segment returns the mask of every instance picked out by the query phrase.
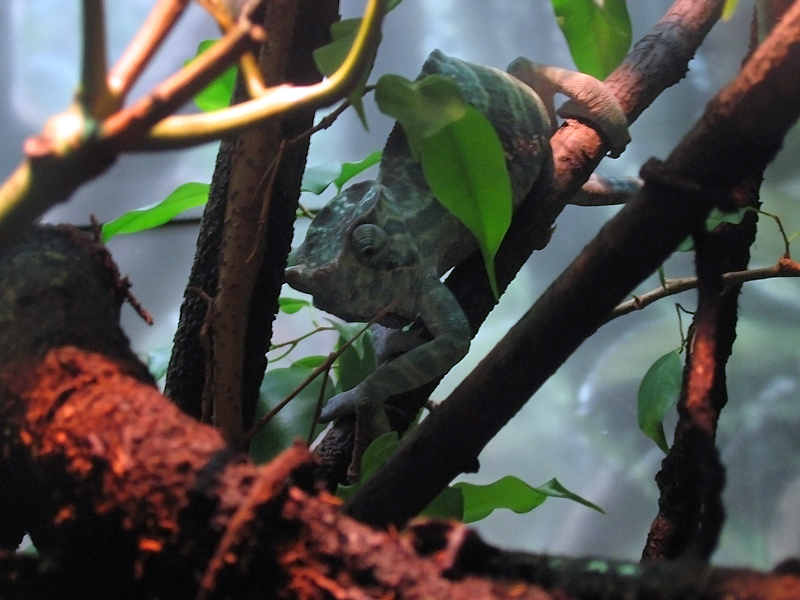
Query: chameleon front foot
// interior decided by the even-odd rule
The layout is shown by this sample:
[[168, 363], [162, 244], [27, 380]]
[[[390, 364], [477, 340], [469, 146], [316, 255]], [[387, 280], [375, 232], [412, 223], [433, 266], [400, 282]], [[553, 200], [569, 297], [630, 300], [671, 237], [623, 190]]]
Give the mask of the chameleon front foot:
[[336, 395], [329, 400], [327, 404], [323, 407], [317, 420], [322, 423], [328, 423], [344, 416], [356, 413], [359, 408], [373, 404], [369, 397], [364, 391], [360, 384], [354, 388]]
[[347, 473], [347, 479], [349, 483], [353, 483], [358, 479], [363, 455], [370, 443], [381, 434], [388, 432], [390, 428], [385, 409], [382, 402], [375, 402], [371, 396], [365, 392], [364, 386], [360, 385], [352, 389], [334, 396], [321, 411], [318, 421], [327, 422], [355, 413], [356, 418], [353, 451]]

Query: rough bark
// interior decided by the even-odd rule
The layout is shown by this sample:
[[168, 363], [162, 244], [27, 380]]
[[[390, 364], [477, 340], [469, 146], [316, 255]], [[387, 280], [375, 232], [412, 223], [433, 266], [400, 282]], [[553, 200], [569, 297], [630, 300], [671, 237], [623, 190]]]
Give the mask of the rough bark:
[[[199, 418], [203, 413], [202, 399], [205, 393], [208, 404], [219, 398], [218, 409], [230, 402], [228, 434], [235, 440], [252, 425], [260, 383], [266, 368], [266, 354], [292, 236], [292, 229], [309, 142], [308, 137], [281, 150], [282, 145], [312, 127], [314, 111], [302, 111], [271, 122], [221, 145], [213, 178], [211, 195], [202, 221], [195, 259], [186, 289], [166, 383], [166, 394], [188, 413]], [[338, 0], [268, 3], [264, 24], [271, 41], [261, 52], [260, 65], [268, 85], [288, 82], [303, 86], [320, 80], [311, 51], [329, 41], [329, 25], [337, 18]], [[236, 94], [243, 99], [241, 88]]]

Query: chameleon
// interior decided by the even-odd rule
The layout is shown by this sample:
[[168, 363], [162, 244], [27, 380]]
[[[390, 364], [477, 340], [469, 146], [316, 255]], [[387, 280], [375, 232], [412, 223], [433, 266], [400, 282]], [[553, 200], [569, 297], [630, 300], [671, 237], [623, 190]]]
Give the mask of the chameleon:
[[[404, 331], [397, 331], [395, 345], [409, 350], [377, 368], [355, 388], [332, 397], [320, 414], [320, 422], [328, 422], [361, 409], [381, 407], [388, 397], [414, 389], [447, 373], [469, 351], [471, 331], [463, 310], [440, 278], [479, 247], [476, 238], [437, 199], [426, 184], [421, 165], [413, 158], [402, 127], [396, 123], [386, 143], [376, 179], [352, 185], [335, 197], [315, 216], [301, 245], [293, 254], [285, 274], [290, 287], [313, 296], [314, 306], [350, 322], [367, 322], [379, 315], [378, 324], [397, 329], [420, 319], [432, 338], [427, 341], [403, 341]], [[434, 50], [424, 64], [420, 76], [439, 73], [456, 81], [466, 102], [482, 112], [493, 125], [503, 146], [512, 187], [514, 209], [525, 198], [550, 156], [549, 139], [556, 125], [553, 97], [558, 91], [571, 99], [558, 111], [561, 116], [585, 119], [594, 124], [610, 146], [610, 154], [617, 157], [629, 141], [626, 115], [602, 83], [590, 76], [517, 58], [505, 71], [466, 62]]]

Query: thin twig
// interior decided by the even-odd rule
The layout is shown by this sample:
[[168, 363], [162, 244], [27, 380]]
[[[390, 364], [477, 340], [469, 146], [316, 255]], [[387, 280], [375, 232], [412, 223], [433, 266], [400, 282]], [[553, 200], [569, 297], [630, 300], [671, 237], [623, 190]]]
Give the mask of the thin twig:
[[[287, 142], [290, 147], [310, 137], [314, 134], [331, 127], [342, 113], [347, 109], [353, 105], [350, 99], [345, 99], [337, 108], [322, 118], [315, 126], [310, 128], [301, 134]], [[365, 86], [362, 96], [374, 90], [376, 86]]]
[[[696, 288], [698, 283], [698, 277], [667, 279], [664, 286], [638, 296], [617, 306], [609, 316], [609, 321], [645, 307], [661, 299]], [[722, 280], [726, 287], [737, 286], [749, 281], [753, 281], [776, 278], [793, 277], [800, 277], [800, 264], [785, 257], [780, 259], [776, 265], [769, 267], [727, 273], [722, 276]]]
[[319, 83], [307, 86], [280, 85], [270, 88], [259, 98], [237, 104], [226, 109], [200, 115], [173, 116], [164, 119], [153, 128], [148, 136], [136, 146], [140, 149], [169, 147], [174, 148], [201, 143], [237, 133], [261, 121], [287, 111], [322, 106], [349, 93], [358, 82], [372, 56], [380, 35], [380, 26], [389, 0], [369, 0], [354, 43], [342, 65], [330, 76]]
[[[132, 106], [116, 113], [103, 122], [102, 137], [113, 146], [125, 146], [142, 137], [143, 133], [184, 104], [220, 75], [247, 50], [252, 46], [264, 42], [265, 34], [259, 25], [237, 27], [181, 70], [156, 87], [152, 92]], [[211, 113], [207, 116], [223, 113], [231, 109], [225, 109]]]
[[395, 307], [400, 298], [398, 298], [388, 305], [372, 318], [356, 335], [349, 339], [336, 350], [330, 353], [326, 359], [300, 384], [282, 401], [267, 414], [263, 417], [248, 431], [242, 436], [245, 442], [250, 440], [281, 410], [316, 378], [330, 368], [337, 358], [355, 342], [372, 325], [379, 321]]
[[190, 0], [159, 0], [153, 8], [147, 18], [110, 73], [108, 79], [108, 84], [111, 91], [121, 101], [127, 94], [176, 22], [188, 5]]
[[107, 82], [106, 39], [104, 8], [104, 0], [83, 0], [83, 42], [81, 87], [78, 98], [86, 114], [90, 115], [95, 118], [102, 119], [118, 108], [111, 100], [111, 95]]

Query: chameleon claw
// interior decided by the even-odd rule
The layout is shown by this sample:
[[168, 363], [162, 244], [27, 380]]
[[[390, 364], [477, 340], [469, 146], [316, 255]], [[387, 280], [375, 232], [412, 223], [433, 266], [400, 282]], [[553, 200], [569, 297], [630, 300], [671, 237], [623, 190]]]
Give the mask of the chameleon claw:
[[355, 413], [361, 407], [371, 404], [368, 397], [364, 393], [360, 385], [352, 389], [332, 397], [322, 409], [318, 418], [319, 423], [325, 423], [330, 422], [344, 416]]

